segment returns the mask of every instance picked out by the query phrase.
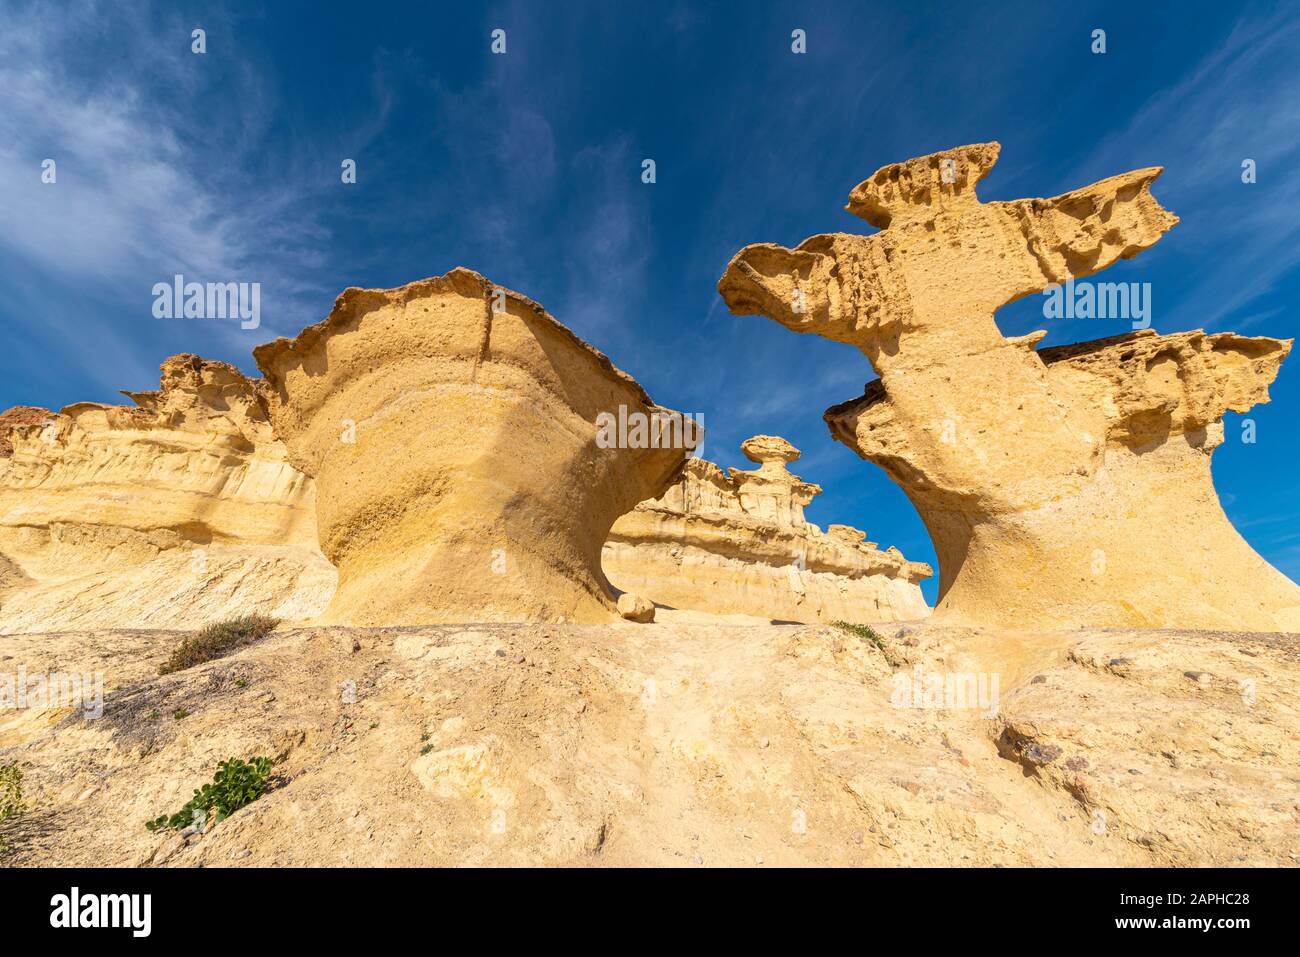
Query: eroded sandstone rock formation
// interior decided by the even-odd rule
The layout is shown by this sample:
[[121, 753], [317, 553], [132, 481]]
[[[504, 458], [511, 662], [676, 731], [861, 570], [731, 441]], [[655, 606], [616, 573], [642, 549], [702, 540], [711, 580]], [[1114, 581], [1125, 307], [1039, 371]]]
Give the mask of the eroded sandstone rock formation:
[[863, 532], [845, 525], [830, 525], [827, 532], [804, 519], [804, 509], [822, 489], [793, 475], [786, 466], [799, 458], [799, 451], [781, 437], [759, 435], [741, 444], [745, 455], [760, 466], [755, 470], [729, 469], [726, 473], [711, 461], [690, 459], [679, 482], [658, 498], [644, 502], [615, 522], [604, 551], [603, 566], [612, 584], [669, 607], [721, 614], [743, 614], [789, 621], [887, 621], [922, 618], [930, 612], [917, 583], [932, 574], [928, 565], [907, 561], [895, 547], [882, 552]]
[[30, 407], [13, 408], [0, 419], [0, 631], [47, 631], [78, 627], [190, 628], [217, 619], [258, 611], [287, 619], [313, 618], [327, 603], [337, 576], [316, 547], [312, 483], [287, 462], [283, 445], [274, 439], [258, 387], [231, 365], [180, 354], [164, 361], [159, 391], [128, 394], [135, 406], [76, 403], [56, 413]]
[[315, 478], [320, 545], [340, 571], [339, 588], [323, 619], [332, 623], [375, 625], [460, 621], [618, 621], [600, 569], [600, 550], [615, 519], [672, 482], [698, 436], [674, 447], [608, 448], [597, 442], [601, 413], [621, 418], [677, 415], [654, 405], [638, 384], [528, 298], [497, 286], [466, 268], [387, 291], [350, 288], [340, 295], [328, 319], [288, 339], [258, 346], [253, 353], [266, 378], [272, 419], [296, 466]]
[[792, 250], [766, 243], [746, 247], [730, 262], [718, 288], [734, 313], [767, 315], [796, 332], [816, 334], [860, 348], [880, 375], [860, 398], [829, 409], [824, 417], [836, 438], [882, 467], [906, 490], [934, 539], [940, 565], [940, 616], [982, 624], [1201, 627], [1264, 630], [1300, 628], [1300, 588], [1260, 558], [1226, 520], [1212, 485], [1209, 455], [1223, 439], [1222, 415], [1263, 402], [1291, 341], [1194, 332], [1159, 337], [1148, 331], [1065, 347], [1037, 350], [1043, 332], [1009, 339], [999, 333], [993, 312], [1014, 300], [1093, 273], [1150, 247], [1177, 222], [1149, 193], [1159, 167], [1132, 171], [1050, 199], [980, 203], [975, 188], [997, 159], [998, 143], [970, 145], [883, 167], [852, 191], [847, 209], [880, 229], [875, 235], [815, 235]]

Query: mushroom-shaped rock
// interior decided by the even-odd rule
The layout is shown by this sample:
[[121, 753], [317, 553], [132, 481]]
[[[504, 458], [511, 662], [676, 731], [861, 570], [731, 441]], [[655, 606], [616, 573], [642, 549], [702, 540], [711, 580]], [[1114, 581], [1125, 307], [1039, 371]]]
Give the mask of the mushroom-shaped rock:
[[1005, 339], [994, 322], [994, 311], [1013, 300], [1091, 275], [1156, 243], [1177, 221], [1149, 192], [1161, 169], [1138, 169], [1053, 198], [980, 203], [974, 189], [998, 156], [998, 143], [965, 146], [882, 168], [852, 191], [848, 209], [882, 230], [871, 236], [838, 233], [811, 237], [792, 250], [764, 243], [740, 250], [719, 281], [719, 291], [735, 314], [764, 314], [797, 332], [813, 333], [860, 348], [879, 374], [861, 398], [833, 407], [824, 416], [835, 438], [884, 468], [908, 493], [933, 537], [940, 565], [938, 616], [961, 622], [1007, 626], [1155, 626], [1282, 630], [1300, 627], [1300, 589], [1256, 554], [1227, 521], [1212, 487], [1209, 454], [1222, 440], [1222, 414], [1262, 403], [1291, 341], [1194, 332], [1159, 337], [1149, 330], [1069, 347], [1035, 348], [1045, 333]]
[[801, 452], [781, 436], [758, 435], [745, 440], [741, 445], [741, 451], [750, 461], [761, 464], [783, 465], [799, 460]]
[[741, 444], [742, 453], [761, 467], [752, 471], [730, 469], [729, 473], [735, 485], [744, 512], [778, 526], [797, 528], [805, 524], [803, 509], [822, 491], [820, 486], [803, 482], [788, 470], [787, 463], [798, 460], [801, 452], [783, 438], [759, 434]]
[[895, 549], [885, 553], [865, 541], [865, 532], [836, 524], [825, 533], [804, 518], [803, 508], [822, 490], [790, 473], [785, 464], [798, 458], [799, 452], [783, 438], [757, 435], [740, 446], [748, 457], [761, 465], [757, 470], [721, 469], [709, 461], [690, 459], [679, 482], [660, 497], [642, 503], [615, 523], [604, 550], [604, 568], [614, 585], [648, 597], [666, 607], [723, 614], [744, 614], [772, 619], [802, 621], [865, 620], [876, 621], [924, 618], [929, 612], [917, 583], [931, 574], [929, 566], [905, 560]]
[[337, 576], [316, 545], [312, 482], [288, 463], [284, 446], [274, 439], [259, 386], [231, 365], [186, 354], [165, 359], [158, 391], [127, 392], [133, 406], [81, 402], [54, 412], [24, 406], [0, 416], [0, 631], [40, 631], [93, 627], [184, 628], [254, 612], [298, 620], [314, 618], [327, 604]]
[[[670, 485], [699, 436], [694, 423], [674, 429], [644, 425], [684, 418], [654, 405], [638, 384], [531, 300], [464, 268], [390, 290], [350, 288], [341, 294], [328, 318], [291, 339], [257, 346], [253, 356], [266, 377], [272, 421], [298, 467], [316, 479], [320, 548], [339, 570], [339, 587], [322, 621], [355, 625], [384, 625], [458, 621], [617, 621], [600, 567], [600, 549], [615, 518]], [[610, 420], [640, 428], [605, 429]]]

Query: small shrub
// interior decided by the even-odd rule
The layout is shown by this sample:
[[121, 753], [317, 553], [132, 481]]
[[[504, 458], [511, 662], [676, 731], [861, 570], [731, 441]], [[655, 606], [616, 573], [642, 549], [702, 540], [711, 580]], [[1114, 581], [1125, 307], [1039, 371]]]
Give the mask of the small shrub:
[[190, 712], [187, 709], [183, 708], [177, 708], [173, 713], [173, 719], [179, 721], [189, 716]]
[[[0, 765], [0, 821], [22, 813], [27, 809], [23, 801], [22, 784], [23, 773], [14, 762]], [[0, 835], [0, 853], [4, 853], [9, 849], [6, 840]]]
[[856, 635], [872, 643], [884, 653], [885, 649], [882, 637], [868, 625], [850, 623], [842, 621], [833, 621], [833, 626]]
[[248, 683], [246, 679], [238, 678], [235, 683], [236, 687], [242, 689], [247, 687]]
[[206, 625], [195, 635], [184, 640], [164, 663], [159, 668], [159, 674], [164, 675], [183, 670], [230, 653], [237, 648], [251, 643], [270, 633], [278, 625], [278, 620], [261, 614], [252, 614]]
[[14, 761], [7, 764], [0, 765], [0, 820], [19, 814], [26, 810], [23, 800], [22, 785], [23, 774]]
[[195, 790], [193, 798], [172, 816], [163, 815], [145, 824], [146, 828], [151, 831], [163, 829], [180, 830], [191, 825], [205, 826], [209, 817], [215, 812], [214, 825], [226, 817], [255, 800], [265, 792], [272, 761], [266, 757], [255, 757], [246, 761], [234, 757], [220, 763], [213, 781]]

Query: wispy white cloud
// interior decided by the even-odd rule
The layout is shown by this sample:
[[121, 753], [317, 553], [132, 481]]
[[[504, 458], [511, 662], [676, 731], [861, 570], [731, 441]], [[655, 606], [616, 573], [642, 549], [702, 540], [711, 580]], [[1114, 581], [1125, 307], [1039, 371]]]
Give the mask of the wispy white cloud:
[[[1283, 4], [1269, 17], [1244, 17], [1223, 40], [1179, 80], [1152, 96], [1136, 114], [1093, 150], [1079, 168], [1081, 184], [1134, 166], [1135, 155], [1168, 167], [1155, 189], [1161, 200], [1184, 220], [1161, 252], [1195, 261], [1177, 292], [1177, 307], [1162, 320], [1166, 330], [1218, 326], [1229, 320], [1236, 329], [1262, 324], [1281, 310], [1268, 299], [1277, 282], [1300, 265], [1300, 179], [1293, 174], [1300, 165], [1300, 61], [1296, 54], [1300, 22]], [[1243, 184], [1241, 163], [1246, 158], [1256, 161], [1258, 182]]]
[[[175, 338], [178, 330], [153, 325], [151, 285], [179, 273], [200, 281], [261, 281], [264, 313], [283, 315], [311, 288], [295, 265], [312, 259], [327, 230], [302, 211], [304, 192], [254, 168], [272, 107], [254, 66], [246, 59], [190, 52], [190, 24], [165, 9], [100, 4], [86, 0], [76, 4], [21, 3], [6, 11], [0, 42], [0, 214], [11, 227], [0, 231], [0, 244], [12, 272], [22, 271], [38, 279], [31, 302], [9, 304], [11, 322], [26, 325], [29, 336], [57, 341], [57, 379], [115, 387], [146, 385], [162, 356], [140, 345]], [[203, 323], [184, 330], [193, 347], [247, 353], [251, 335], [234, 323]], [[192, 96], [218, 82], [242, 109], [219, 113], [186, 107]], [[55, 161], [57, 182], [41, 183], [42, 160]], [[211, 14], [203, 20], [211, 36], [219, 34], [222, 20]], [[111, 59], [101, 55], [105, 43], [115, 51]]]
[[645, 299], [648, 264], [651, 256], [650, 193], [656, 186], [639, 181], [640, 159], [633, 154], [628, 139], [622, 137], [603, 144], [582, 149], [573, 159], [570, 174], [587, 184], [584, 199], [576, 213], [573, 232], [556, 243], [567, 278], [567, 288], [560, 306], [567, 321], [590, 336], [602, 339], [611, 351], [620, 352], [654, 336], [651, 328], [638, 329], [630, 305]]

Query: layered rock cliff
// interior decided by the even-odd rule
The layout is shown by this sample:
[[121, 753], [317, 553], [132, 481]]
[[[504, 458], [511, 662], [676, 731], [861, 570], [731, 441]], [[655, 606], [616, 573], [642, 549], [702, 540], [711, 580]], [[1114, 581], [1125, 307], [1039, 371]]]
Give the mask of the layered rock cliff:
[[791, 474], [786, 465], [800, 458], [798, 450], [780, 437], [756, 436], [743, 443], [742, 451], [760, 467], [756, 470], [722, 469], [710, 462], [694, 458], [687, 463], [680, 480], [661, 497], [641, 503], [614, 524], [603, 554], [604, 569], [614, 587], [644, 596], [666, 607], [722, 614], [743, 614], [787, 621], [887, 621], [922, 618], [930, 613], [917, 583], [932, 574], [928, 565], [906, 561], [896, 548], [883, 551], [865, 539], [865, 532], [843, 525], [830, 525], [827, 532], [804, 519], [804, 509], [822, 489]]
[[26, 407], [8, 411], [0, 420], [6, 446], [0, 450], [0, 631], [47, 631], [78, 627], [196, 627], [210, 620], [258, 611], [287, 619], [309, 619], [320, 612], [333, 589], [336, 574], [316, 548], [312, 483], [287, 462], [283, 445], [273, 438], [264, 402], [255, 383], [227, 364], [179, 354], [163, 362], [160, 390], [128, 394], [135, 406], [76, 403], [57, 413]]
[[1011, 301], [1098, 271], [1151, 246], [1177, 222], [1149, 193], [1159, 168], [1135, 170], [1053, 198], [981, 204], [974, 188], [998, 158], [998, 143], [961, 147], [882, 168], [852, 191], [847, 209], [882, 230], [869, 236], [838, 233], [811, 237], [793, 250], [765, 243], [746, 247], [731, 261], [718, 287], [734, 313], [767, 315], [796, 332], [813, 333], [858, 347], [880, 375], [861, 398], [829, 409], [825, 417], [835, 437], [882, 467], [907, 491], [933, 537], [940, 564], [940, 617], [977, 624], [1275, 629], [1300, 628], [1300, 589], [1256, 554], [1226, 520], [1212, 486], [1209, 455], [1222, 439], [1222, 415], [1262, 403], [1291, 341], [1196, 332], [1167, 336], [1144, 333], [1039, 352], [1043, 332], [1009, 339], [999, 333], [993, 312]]
[[339, 570], [339, 588], [322, 621], [362, 626], [459, 621], [616, 621], [600, 568], [600, 550], [616, 518], [672, 483], [698, 437], [688, 426], [682, 442], [646, 441], [648, 428], [600, 442], [607, 417], [643, 423], [678, 414], [656, 407], [639, 385], [532, 301], [465, 268], [390, 290], [347, 289], [324, 322], [253, 350], [266, 379], [271, 418], [295, 465], [315, 479], [320, 545]]

